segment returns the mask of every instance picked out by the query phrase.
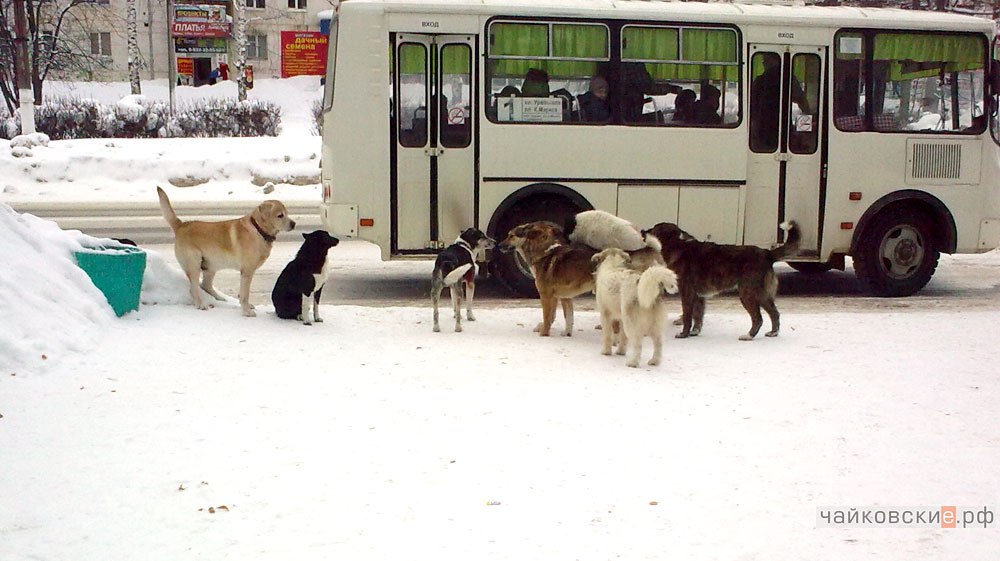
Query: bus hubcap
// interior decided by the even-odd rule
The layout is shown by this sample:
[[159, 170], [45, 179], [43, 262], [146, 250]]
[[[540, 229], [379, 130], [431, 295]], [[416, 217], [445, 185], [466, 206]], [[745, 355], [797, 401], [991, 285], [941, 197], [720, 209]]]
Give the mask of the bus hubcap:
[[893, 278], [904, 278], [912, 275], [922, 262], [924, 254], [924, 245], [919, 231], [910, 225], [902, 225], [889, 231], [883, 239], [881, 255], [881, 261], [886, 273]]

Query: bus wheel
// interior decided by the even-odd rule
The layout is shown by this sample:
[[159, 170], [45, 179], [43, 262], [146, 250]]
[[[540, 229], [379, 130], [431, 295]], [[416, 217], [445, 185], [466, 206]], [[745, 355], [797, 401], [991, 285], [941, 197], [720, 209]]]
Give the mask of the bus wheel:
[[[552, 196], [528, 198], [510, 208], [499, 222], [494, 233], [498, 244], [505, 238], [510, 230], [519, 225], [540, 220], [550, 221], [561, 226], [565, 224], [568, 218], [584, 210], [566, 199]], [[529, 264], [525, 262], [517, 252], [504, 253], [494, 250], [489, 264], [491, 272], [508, 291], [523, 297], [538, 297], [537, 291]]]
[[855, 273], [872, 294], [887, 297], [907, 296], [917, 292], [927, 284], [936, 269], [939, 257], [939, 251], [936, 246], [932, 220], [924, 213], [908, 207], [894, 211], [880, 213], [861, 235], [853, 260]]
[[830, 263], [810, 262], [787, 262], [788, 265], [798, 272], [809, 275], [816, 275], [825, 273], [831, 270], [833, 267]]

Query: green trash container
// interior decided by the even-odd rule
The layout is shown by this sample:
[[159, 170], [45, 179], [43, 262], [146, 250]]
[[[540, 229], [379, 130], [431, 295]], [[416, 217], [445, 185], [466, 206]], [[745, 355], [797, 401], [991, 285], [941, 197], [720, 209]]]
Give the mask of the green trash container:
[[88, 248], [84, 251], [74, 252], [79, 267], [86, 272], [94, 284], [104, 295], [108, 302], [119, 317], [130, 311], [138, 309], [146, 258], [145, 250], [130, 246]]

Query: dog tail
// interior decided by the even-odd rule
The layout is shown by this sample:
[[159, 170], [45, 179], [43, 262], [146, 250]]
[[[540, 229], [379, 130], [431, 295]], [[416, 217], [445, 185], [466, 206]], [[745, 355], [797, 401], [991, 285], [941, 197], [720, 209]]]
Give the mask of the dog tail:
[[639, 304], [644, 308], [651, 308], [663, 291], [672, 294], [677, 293], [679, 289], [676, 274], [668, 268], [661, 266], [652, 266], [642, 273], [638, 281], [637, 291]]
[[161, 211], [165, 219], [175, 233], [182, 222], [176, 215], [166, 194], [162, 188], [157, 187], [157, 192], [159, 200]]
[[780, 261], [793, 254], [798, 251], [801, 237], [800, 230], [795, 221], [788, 221], [783, 223], [779, 226], [788, 233], [783, 245], [769, 251], [768, 254], [772, 262]]
[[456, 284], [469, 270], [472, 266], [472, 264], [467, 263], [459, 266], [447, 274], [444, 278], [444, 285], [449, 286]]
[[641, 234], [645, 241], [645, 247], [652, 249], [658, 253], [662, 251], [662, 244], [658, 238], [650, 231], [642, 231]]

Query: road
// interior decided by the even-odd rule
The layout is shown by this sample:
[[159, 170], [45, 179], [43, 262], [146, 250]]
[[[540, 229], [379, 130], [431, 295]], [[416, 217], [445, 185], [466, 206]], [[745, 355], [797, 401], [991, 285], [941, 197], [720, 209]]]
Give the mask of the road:
[[[939, 310], [952, 311], [1000, 309], [1000, 255], [994, 253], [979, 255], [942, 256], [937, 272], [929, 284], [919, 294], [905, 298], [880, 298], [868, 296], [861, 291], [850, 267], [845, 272], [833, 271], [820, 275], [803, 275], [782, 263], [775, 264], [780, 286], [779, 309], [783, 312], [807, 312]], [[377, 246], [362, 241], [345, 241], [329, 253], [330, 271], [329, 280], [323, 293], [323, 303], [380, 307], [429, 305], [429, 283], [432, 261], [414, 260], [381, 262]], [[251, 301], [255, 304], [270, 304], [270, 291], [283, 266], [293, 258], [299, 246], [298, 242], [278, 241], [271, 256], [255, 277], [252, 287]], [[476, 308], [518, 307], [535, 305], [533, 300], [509, 296], [494, 280], [477, 283]], [[234, 296], [238, 293], [238, 272], [222, 270], [216, 278], [216, 286], [224, 293]], [[708, 304], [708, 310], [740, 310], [741, 306], [734, 296], [721, 295]], [[172, 244], [154, 244], [142, 246], [159, 253], [176, 267]], [[577, 309], [594, 310], [594, 297], [589, 295], [577, 299]]]

